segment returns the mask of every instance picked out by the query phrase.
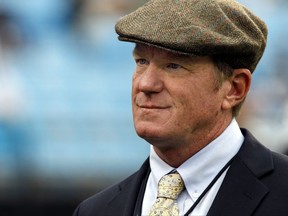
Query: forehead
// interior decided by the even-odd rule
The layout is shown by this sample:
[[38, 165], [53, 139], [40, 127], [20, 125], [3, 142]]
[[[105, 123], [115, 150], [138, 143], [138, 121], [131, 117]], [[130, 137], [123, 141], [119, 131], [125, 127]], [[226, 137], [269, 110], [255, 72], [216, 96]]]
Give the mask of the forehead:
[[156, 55], [166, 56], [165, 57], [176, 59], [174, 58], [181, 59], [190, 59], [196, 58], [188, 55], [187, 55], [174, 52], [169, 51], [159, 48], [142, 44], [136, 44], [134, 49], [133, 52], [134, 55], [141, 55], [145, 54]]

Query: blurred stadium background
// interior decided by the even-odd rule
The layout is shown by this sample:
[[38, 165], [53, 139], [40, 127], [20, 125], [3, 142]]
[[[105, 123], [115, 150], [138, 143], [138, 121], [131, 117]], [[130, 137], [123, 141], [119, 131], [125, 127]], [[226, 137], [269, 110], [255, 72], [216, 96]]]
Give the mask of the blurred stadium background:
[[[47, 215], [62, 216], [71, 215], [77, 204], [82, 200], [110, 184], [120, 180], [137, 169], [148, 155], [149, 146], [135, 135], [132, 122], [130, 95], [131, 81], [134, 65], [131, 55], [133, 44], [118, 42], [113, 28], [117, 19], [145, 2], [144, 0], [0, 0], [0, 216]], [[286, 0], [240, 0], [266, 21], [270, 30], [268, 45], [264, 56], [254, 75], [254, 83], [239, 120], [242, 126], [248, 128], [266, 145], [276, 151], [286, 153], [288, 146], [288, 13], [288, 4]]]

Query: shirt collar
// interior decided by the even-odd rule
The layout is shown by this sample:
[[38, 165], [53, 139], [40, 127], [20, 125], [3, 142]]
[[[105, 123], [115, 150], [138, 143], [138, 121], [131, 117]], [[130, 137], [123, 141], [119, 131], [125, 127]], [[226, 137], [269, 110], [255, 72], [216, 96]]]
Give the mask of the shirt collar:
[[[182, 164], [181, 166], [176, 169], [181, 176], [184, 182], [188, 194], [192, 197], [192, 194], [196, 192], [201, 194], [221, 169], [225, 166], [227, 162], [235, 156], [239, 150], [244, 140], [244, 138], [237, 123], [235, 119], [233, 119], [228, 127], [224, 131], [223, 133], [201, 150]], [[161, 177], [175, 169], [163, 161], [156, 153], [151, 146], [150, 156], [151, 176], [157, 185]]]

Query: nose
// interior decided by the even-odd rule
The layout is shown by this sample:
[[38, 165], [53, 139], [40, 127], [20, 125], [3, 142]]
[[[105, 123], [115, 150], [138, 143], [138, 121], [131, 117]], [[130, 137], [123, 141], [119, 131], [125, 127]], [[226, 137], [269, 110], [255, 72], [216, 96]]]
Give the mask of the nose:
[[160, 68], [153, 64], [149, 64], [145, 71], [143, 71], [139, 77], [138, 84], [139, 91], [143, 92], [146, 94], [158, 93], [162, 91], [163, 87], [163, 77]]

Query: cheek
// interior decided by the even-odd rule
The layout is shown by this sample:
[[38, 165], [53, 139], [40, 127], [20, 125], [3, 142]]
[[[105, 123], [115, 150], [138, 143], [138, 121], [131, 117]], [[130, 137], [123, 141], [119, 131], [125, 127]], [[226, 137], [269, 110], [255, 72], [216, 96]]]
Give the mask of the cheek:
[[131, 93], [132, 99], [132, 104], [134, 107], [134, 105], [136, 94], [138, 90], [137, 89], [138, 83], [137, 76], [136, 78], [135, 73], [132, 78], [132, 86], [131, 91], [132, 89]]
[[[201, 116], [210, 115], [215, 115], [215, 112], [218, 112], [221, 107], [221, 101], [219, 97], [220, 97], [218, 93], [212, 90], [208, 91], [206, 89], [190, 88], [186, 88], [185, 90], [186, 94], [180, 94], [177, 96], [178, 106], [179, 114], [181, 113], [182, 117], [181, 117], [184, 121], [188, 121], [194, 118], [201, 118]], [[184, 90], [181, 91], [184, 92]]]

